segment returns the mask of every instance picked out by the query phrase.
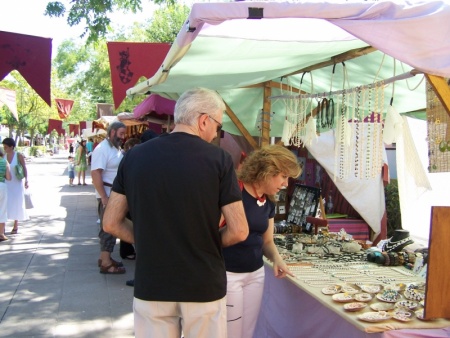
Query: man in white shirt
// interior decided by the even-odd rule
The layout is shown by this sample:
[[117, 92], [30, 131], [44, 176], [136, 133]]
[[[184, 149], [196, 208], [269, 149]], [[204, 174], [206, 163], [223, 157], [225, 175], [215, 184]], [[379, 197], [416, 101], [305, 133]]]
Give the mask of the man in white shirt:
[[98, 260], [98, 265], [102, 274], [122, 274], [126, 272], [123, 264], [112, 259], [111, 256], [116, 242], [116, 238], [103, 230], [103, 213], [108, 201], [113, 181], [116, 176], [118, 167], [123, 156], [120, 146], [124, 139], [126, 132], [126, 126], [121, 122], [117, 121], [110, 124], [107, 130], [107, 137], [96, 147], [92, 153], [91, 172], [92, 181], [96, 191], [96, 195], [98, 202], [98, 210], [100, 221], [100, 230], [99, 234], [100, 244], [100, 257]]

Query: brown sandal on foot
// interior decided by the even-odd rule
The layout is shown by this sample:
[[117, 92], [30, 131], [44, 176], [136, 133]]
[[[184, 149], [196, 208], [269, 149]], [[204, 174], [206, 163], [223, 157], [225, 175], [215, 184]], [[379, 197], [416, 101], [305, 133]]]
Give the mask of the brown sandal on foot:
[[124, 274], [126, 271], [124, 267], [117, 267], [112, 264], [108, 266], [100, 266], [100, 271], [98, 271], [102, 274]]
[[[121, 262], [115, 261], [115, 260], [111, 258], [111, 262], [112, 262], [111, 264], [116, 267], [123, 267], [123, 263]], [[102, 260], [100, 259], [98, 259], [98, 267], [101, 267], [102, 265]]]
[[18, 234], [18, 228], [13, 228], [10, 233], [11, 234]]

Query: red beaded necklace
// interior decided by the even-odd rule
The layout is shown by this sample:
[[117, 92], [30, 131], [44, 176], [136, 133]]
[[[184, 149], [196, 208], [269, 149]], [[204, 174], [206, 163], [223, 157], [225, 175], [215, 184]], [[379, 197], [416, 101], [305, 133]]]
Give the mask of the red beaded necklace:
[[257, 205], [261, 207], [262, 206], [266, 203], [266, 196], [264, 193], [260, 198], [258, 195], [255, 187], [253, 186], [255, 185], [252, 185], [253, 191], [256, 197], [257, 201]]

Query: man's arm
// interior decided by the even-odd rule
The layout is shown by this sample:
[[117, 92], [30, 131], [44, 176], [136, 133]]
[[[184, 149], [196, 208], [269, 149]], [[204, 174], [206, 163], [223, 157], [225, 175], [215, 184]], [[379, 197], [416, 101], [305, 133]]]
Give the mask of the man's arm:
[[126, 196], [121, 194], [116, 193], [112, 191], [106, 208], [103, 217], [103, 229], [114, 236], [129, 243], [134, 243], [133, 225], [131, 221], [126, 217], [128, 210], [128, 206]]
[[96, 190], [100, 196], [103, 206], [106, 206], [108, 202], [108, 196], [104, 188], [103, 180], [102, 175], [103, 169], [98, 168], [100, 169], [91, 170], [91, 176], [93, 184]]
[[248, 223], [246, 218], [242, 201], [237, 201], [224, 206], [221, 209], [226, 221], [226, 226], [220, 229], [221, 234], [222, 246], [225, 247], [230, 246], [239, 242], [244, 241], [248, 237], [249, 231]]

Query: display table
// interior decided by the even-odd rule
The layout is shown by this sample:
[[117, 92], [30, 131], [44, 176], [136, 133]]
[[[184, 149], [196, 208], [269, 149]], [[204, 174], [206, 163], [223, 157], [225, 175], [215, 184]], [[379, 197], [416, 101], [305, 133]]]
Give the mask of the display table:
[[360, 321], [357, 316], [363, 312], [344, 312], [343, 304], [334, 302], [330, 296], [322, 294], [321, 288], [311, 287], [296, 278], [289, 277], [282, 279], [278, 279], [273, 276], [272, 266], [266, 262], [265, 267], [266, 274], [263, 299], [254, 338], [300, 338], [304, 337], [313, 338], [339, 337], [352, 338], [367, 337], [371, 338], [430, 337], [450, 337], [450, 321], [442, 319], [430, 321], [420, 321], [416, 319], [408, 323], [403, 323], [392, 319], [377, 323], [372, 323]]

